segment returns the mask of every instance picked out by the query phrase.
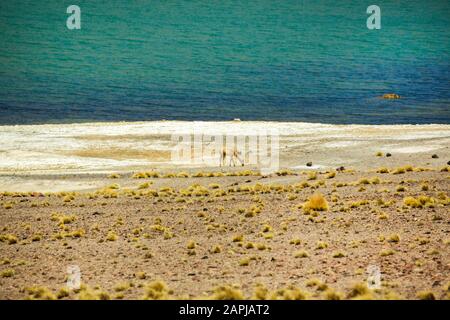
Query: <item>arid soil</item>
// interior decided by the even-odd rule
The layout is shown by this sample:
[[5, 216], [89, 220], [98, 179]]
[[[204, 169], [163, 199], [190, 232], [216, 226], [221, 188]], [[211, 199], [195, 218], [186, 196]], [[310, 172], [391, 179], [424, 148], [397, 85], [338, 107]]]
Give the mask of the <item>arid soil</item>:
[[[103, 176], [104, 188], [79, 192], [33, 193], [0, 192], [0, 299], [53, 298], [62, 299], [217, 298], [304, 299], [448, 299], [450, 279], [449, 168], [444, 164], [439, 166], [409, 167], [391, 167], [384, 170], [350, 170], [284, 171], [265, 177], [250, 171], [238, 171], [231, 175], [224, 173], [206, 174], [177, 172], [157, 177], [152, 173]], [[66, 289], [69, 266], [78, 266], [81, 272], [81, 289]], [[381, 282], [380, 287], [367, 288], [368, 271], [379, 267]]]

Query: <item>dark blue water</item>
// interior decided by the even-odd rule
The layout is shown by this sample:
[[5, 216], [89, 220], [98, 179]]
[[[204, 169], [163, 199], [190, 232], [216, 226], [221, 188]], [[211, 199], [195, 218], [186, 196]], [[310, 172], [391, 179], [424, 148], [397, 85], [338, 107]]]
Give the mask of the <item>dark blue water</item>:
[[[60, 123], [94, 121], [183, 119], [188, 120], [227, 120], [231, 119], [383, 124], [404, 123], [450, 123], [450, 1], [375, 1], [381, 7], [382, 30], [368, 30], [366, 26], [366, 9], [373, 1], [303, 1], [297, 0], [273, 1], [229, 1], [225, 0], [195, 1], [63, 1], [1, 0], [0, 5], [0, 124]], [[74, 3], [81, 7], [82, 30], [67, 30], [66, 25], [66, 7]], [[403, 99], [392, 101], [381, 100], [378, 96], [391, 92], [401, 95]]]

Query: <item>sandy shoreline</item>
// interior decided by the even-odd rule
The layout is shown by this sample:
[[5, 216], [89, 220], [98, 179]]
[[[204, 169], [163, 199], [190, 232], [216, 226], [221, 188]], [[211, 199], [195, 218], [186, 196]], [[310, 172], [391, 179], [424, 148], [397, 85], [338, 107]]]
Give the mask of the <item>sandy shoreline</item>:
[[[279, 167], [300, 170], [325, 170], [342, 166], [360, 169], [375, 168], [379, 166], [393, 167], [404, 164], [440, 167], [450, 159], [450, 125], [332, 125], [328, 124], [273, 122], [202, 122], [156, 121], [154, 122], [135, 122], [33, 125], [13, 126], [0, 126], [0, 184], [3, 190], [16, 191], [29, 191], [42, 186], [36, 177], [45, 175], [46, 180], [59, 180], [60, 175], [75, 174], [85, 177], [95, 173], [130, 172], [154, 169], [163, 170], [182, 169], [189, 170], [207, 168], [217, 170], [219, 159], [210, 166], [188, 162], [175, 164], [170, 157], [175, 144], [171, 138], [173, 134], [196, 134], [205, 135], [224, 134], [239, 136], [253, 135], [258, 130], [275, 130], [279, 136]], [[391, 153], [393, 157], [373, 157], [378, 152]], [[81, 190], [83, 186], [76, 186], [79, 181], [72, 181], [73, 187], [67, 190]], [[440, 159], [431, 159], [432, 154], [438, 154]], [[64, 181], [55, 190], [63, 190]], [[309, 162], [313, 162], [311, 167], [305, 166]], [[46, 192], [52, 189], [44, 188]]]

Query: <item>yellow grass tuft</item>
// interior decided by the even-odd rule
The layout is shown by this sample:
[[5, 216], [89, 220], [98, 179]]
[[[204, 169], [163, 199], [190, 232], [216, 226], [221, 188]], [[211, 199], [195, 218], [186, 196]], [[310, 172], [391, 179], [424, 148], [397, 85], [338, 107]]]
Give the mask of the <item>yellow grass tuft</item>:
[[305, 250], [299, 250], [294, 253], [294, 257], [297, 258], [305, 258], [309, 257], [309, 255], [307, 251]]
[[385, 256], [395, 255], [394, 254], [395, 252], [391, 249], [385, 249], [380, 252], [380, 256], [384, 257]]
[[421, 291], [417, 293], [417, 298], [421, 300], [435, 300], [436, 298], [433, 292], [431, 291]]
[[17, 237], [15, 235], [9, 234], [5, 234], [7, 235], [0, 235], [0, 241], [2, 242], [6, 242], [6, 243], [11, 245], [12, 244], [16, 244], [18, 241]]
[[216, 288], [212, 297], [212, 299], [217, 300], [241, 300], [245, 299], [241, 291], [231, 286], [225, 285], [227, 286], [221, 286]]
[[389, 173], [389, 169], [385, 167], [382, 167], [378, 169], [375, 171], [378, 173], [386, 174], [384, 173]]
[[191, 240], [190, 240], [187, 245], [187, 249], [193, 249], [197, 246], [196, 245], [195, 241]]
[[148, 284], [144, 287], [145, 293], [143, 297], [144, 300], [164, 300], [168, 299], [169, 295], [171, 292], [163, 281], [155, 281]]
[[0, 272], [0, 277], [5, 278], [13, 277], [15, 274], [15, 270], [13, 269], [6, 269]]
[[308, 201], [306, 201], [303, 205], [303, 210], [306, 212], [313, 210], [311, 211], [327, 211], [329, 208], [327, 200], [324, 197], [321, 193], [316, 193], [310, 197]]
[[27, 298], [31, 300], [37, 299], [44, 300], [56, 300], [57, 298], [50, 290], [44, 287], [39, 287], [37, 286], [33, 287], [25, 288], [25, 292], [29, 293]]
[[117, 234], [113, 231], [109, 231], [106, 238], [107, 241], [116, 241], [118, 238]]

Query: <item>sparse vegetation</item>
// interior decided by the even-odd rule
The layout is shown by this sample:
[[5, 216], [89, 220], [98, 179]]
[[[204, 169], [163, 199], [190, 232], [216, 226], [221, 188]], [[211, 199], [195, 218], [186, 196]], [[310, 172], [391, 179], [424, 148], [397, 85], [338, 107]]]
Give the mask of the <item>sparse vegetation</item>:
[[324, 197], [321, 193], [316, 193], [310, 197], [308, 201], [306, 201], [303, 205], [303, 210], [307, 212], [312, 211], [327, 211], [329, 208], [327, 200]]

